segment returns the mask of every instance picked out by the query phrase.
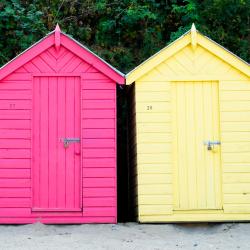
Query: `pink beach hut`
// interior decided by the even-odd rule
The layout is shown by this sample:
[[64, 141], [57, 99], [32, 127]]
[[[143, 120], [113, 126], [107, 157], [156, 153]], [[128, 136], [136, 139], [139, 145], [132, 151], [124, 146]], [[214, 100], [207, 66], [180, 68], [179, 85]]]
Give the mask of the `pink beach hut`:
[[85, 47], [62, 32], [58, 25], [55, 30], [8, 63], [0, 69], [0, 223], [33, 223], [39, 221], [43, 223], [116, 223], [117, 219], [116, 170], [116, 84], [124, 84], [124, 75], [118, 71]]

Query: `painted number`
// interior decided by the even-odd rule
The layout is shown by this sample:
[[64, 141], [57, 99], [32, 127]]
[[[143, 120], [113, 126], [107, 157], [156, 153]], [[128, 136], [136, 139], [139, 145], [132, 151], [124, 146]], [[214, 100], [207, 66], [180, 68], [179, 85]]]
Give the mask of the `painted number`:
[[15, 104], [13, 103], [10, 104], [10, 109], [15, 109]]
[[152, 106], [150, 105], [148, 105], [147, 108], [147, 110], [152, 110]]

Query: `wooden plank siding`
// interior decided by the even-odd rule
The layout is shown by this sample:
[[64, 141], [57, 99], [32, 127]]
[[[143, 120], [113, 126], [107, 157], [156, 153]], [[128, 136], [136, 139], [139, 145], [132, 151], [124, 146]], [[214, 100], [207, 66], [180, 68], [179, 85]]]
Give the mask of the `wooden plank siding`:
[[224, 201], [224, 209], [225, 213], [250, 213], [250, 202], [249, 198], [250, 190], [250, 149], [249, 145], [250, 141], [250, 117], [249, 115], [250, 107], [247, 102], [250, 100], [250, 86], [249, 81], [220, 81], [220, 98], [221, 100], [220, 104], [221, 108], [220, 114], [221, 118], [221, 137], [222, 143], [221, 147], [222, 153], [223, 177]]
[[[186, 43], [187, 39], [191, 39], [190, 32], [182, 38], [174, 43], [172, 47], [164, 49], [129, 73], [127, 77], [127, 84], [133, 84], [135, 91], [135, 99], [132, 104], [131, 139], [136, 137], [136, 141], [131, 147], [133, 159], [131, 169], [136, 169], [131, 177], [136, 196], [138, 213], [137, 220], [141, 222], [174, 222], [197, 221], [250, 220], [250, 214], [250, 136], [250, 83], [248, 75], [212, 52], [215, 46], [207, 42], [207, 48], [204, 42], [201, 46], [198, 42], [194, 49], [190, 43]], [[219, 135], [221, 143], [221, 158], [220, 162], [221, 204], [220, 209], [181, 210], [175, 209], [176, 198], [175, 193], [174, 150], [173, 139], [175, 138], [174, 111], [175, 98], [170, 85], [187, 82], [215, 82], [218, 86]], [[230, 62], [238, 64], [246, 69], [246, 65], [236, 58]], [[177, 49], [181, 42], [183, 47]], [[199, 39], [203, 39], [199, 33]], [[161, 62], [157, 64], [157, 58]], [[166, 59], [162, 60], [165, 54]]]
[[[4, 217], [4, 211], [8, 209], [15, 209], [18, 213], [31, 207], [31, 126], [32, 92], [31, 78], [29, 73], [22, 67], [15, 73], [6, 78], [0, 82], [0, 153], [0, 217]], [[16, 216], [16, 212], [12, 215]]]
[[[97, 69], [81, 59], [65, 47], [61, 46], [59, 53], [56, 49], [52, 46], [0, 81], [0, 223], [33, 223], [38, 219], [44, 223], [113, 223], [117, 222], [116, 192], [116, 83]], [[32, 202], [32, 142], [32, 137], [35, 132], [32, 127], [33, 91], [33, 76], [41, 74], [57, 75], [70, 74], [81, 77], [81, 159], [82, 177], [81, 200], [84, 211], [76, 213], [65, 212], [61, 213], [47, 213], [31, 212]]]
[[[155, 85], [154, 81], [140, 82], [135, 83], [135, 100], [136, 126], [137, 168], [136, 176], [138, 185], [138, 201], [139, 219], [144, 216], [155, 214], [171, 214], [173, 206], [172, 202], [173, 198], [172, 193], [172, 161], [170, 153], [172, 145], [172, 137], [171, 132], [172, 128], [171, 117], [171, 87], [170, 82], [166, 82]], [[152, 195], [154, 198], [152, 201]]]

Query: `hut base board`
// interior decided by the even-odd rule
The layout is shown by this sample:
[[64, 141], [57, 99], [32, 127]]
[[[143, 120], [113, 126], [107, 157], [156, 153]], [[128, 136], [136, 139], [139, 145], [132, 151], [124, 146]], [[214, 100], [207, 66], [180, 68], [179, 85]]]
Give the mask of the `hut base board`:
[[168, 215], [143, 215], [139, 216], [138, 221], [138, 222], [143, 223], [173, 223], [178, 222], [176, 223], [189, 222], [217, 222], [244, 221], [250, 221], [250, 213], [226, 213], [222, 210], [215, 210], [213, 211], [205, 211], [202, 213], [190, 213], [190, 211], [182, 212], [178, 212]]
[[76, 217], [66, 218], [68, 217], [63, 218], [49, 217], [39, 218], [17, 217], [19, 218], [11, 217], [7, 217], [5, 218], [0, 218], [0, 224], [33, 224], [35, 223], [50, 224], [94, 224], [98, 223], [105, 224], [116, 224], [117, 222], [116, 218], [114, 217], [110, 217], [90, 218], [82, 218]]

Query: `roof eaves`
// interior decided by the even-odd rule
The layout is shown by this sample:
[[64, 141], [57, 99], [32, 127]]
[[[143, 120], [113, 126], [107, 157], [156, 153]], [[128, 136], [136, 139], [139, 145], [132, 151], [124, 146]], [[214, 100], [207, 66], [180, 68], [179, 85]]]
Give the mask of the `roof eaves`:
[[115, 68], [107, 62], [92, 51], [81, 43], [73, 38], [73, 37], [63, 32], [60, 32], [64, 35], [75, 42], [76, 43], [81, 47], [86, 50], [90, 53], [96, 57], [104, 63], [118, 74], [123, 77], [125, 77], [125, 74], [124, 74]]
[[176, 42], [180, 40], [185, 36], [190, 33], [190, 30], [189, 30], [186, 32], [181, 36], [163, 48], [157, 52], [147, 59], [137, 66], [132, 70], [128, 73], [127, 73], [125, 77], [127, 78], [128, 76], [139, 68], [143, 65], [145, 64], [153, 58], [155, 57], [171, 46]]
[[45, 36], [33, 44], [25, 50], [23, 51], [15, 57], [6, 63], [2, 66], [1, 65], [0, 70], [2, 69], [9, 64], [18, 58], [22, 55], [24, 54], [32, 48], [36, 46], [38, 44], [44, 40], [49, 36], [55, 32], [54, 29], [53, 31], [49, 33]]
[[213, 40], [207, 36], [203, 34], [199, 31], [196, 31], [203, 36], [211, 42], [223, 49], [233, 56], [237, 58], [237, 59], [241, 61], [247, 65], [250, 66], [250, 65], [247, 61], [243, 60], [243, 59], [232, 52], [223, 46]]

